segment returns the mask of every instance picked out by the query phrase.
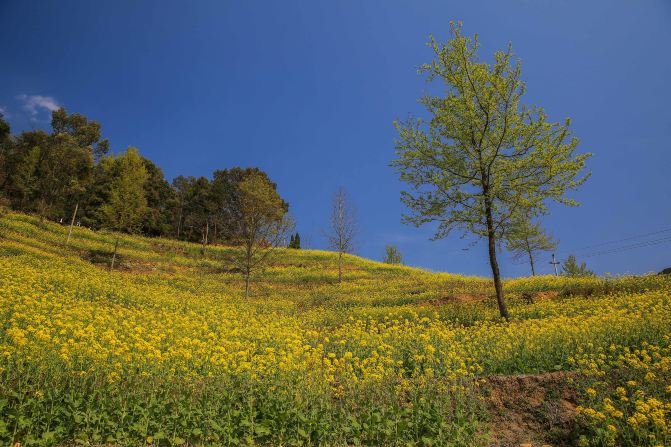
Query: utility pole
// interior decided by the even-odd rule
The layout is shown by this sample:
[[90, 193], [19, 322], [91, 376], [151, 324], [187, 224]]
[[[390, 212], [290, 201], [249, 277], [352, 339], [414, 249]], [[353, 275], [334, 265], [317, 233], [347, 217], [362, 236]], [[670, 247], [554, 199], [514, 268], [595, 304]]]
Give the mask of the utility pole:
[[555, 255], [553, 252], [552, 257], [552, 261], [549, 263], [552, 264], [554, 267], [556, 277], [557, 275], [558, 277], [558, 271], [557, 266], [561, 263], [557, 261], [556, 262]]
[[67, 239], [66, 244], [67, 245], [69, 245], [69, 243], [71, 236], [76, 216], [78, 209], [78, 204], [77, 202], [73, 213], [71, 222]]

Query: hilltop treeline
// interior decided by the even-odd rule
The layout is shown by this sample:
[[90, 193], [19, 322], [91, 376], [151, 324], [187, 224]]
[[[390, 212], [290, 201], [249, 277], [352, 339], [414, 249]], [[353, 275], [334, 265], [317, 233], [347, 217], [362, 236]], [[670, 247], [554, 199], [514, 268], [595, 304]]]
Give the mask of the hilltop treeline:
[[[110, 200], [114, 183], [127, 157], [137, 157], [139, 153], [134, 147], [117, 156], [109, 155], [110, 142], [102, 137], [100, 123], [77, 113], [69, 114], [62, 108], [52, 112], [51, 131], [33, 130], [14, 135], [5, 119], [0, 114], [0, 199], [4, 205], [18, 211], [36, 213], [45, 218], [68, 223], [77, 208], [77, 223], [96, 229], [112, 227], [105, 209]], [[204, 177], [178, 176], [169, 184], [160, 167], [147, 158], [140, 156], [146, 174], [141, 185], [135, 185], [146, 200], [146, 207], [140, 220], [139, 232], [149, 236], [159, 236], [206, 243], [213, 242], [237, 243], [241, 237], [240, 218], [241, 214], [238, 185], [252, 174], [260, 174], [276, 191], [276, 185], [270, 181], [266, 173], [257, 168], [244, 168], [236, 167], [214, 171], [211, 179]], [[288, 204], [282, 200], [284, 207], [288, 211]]]

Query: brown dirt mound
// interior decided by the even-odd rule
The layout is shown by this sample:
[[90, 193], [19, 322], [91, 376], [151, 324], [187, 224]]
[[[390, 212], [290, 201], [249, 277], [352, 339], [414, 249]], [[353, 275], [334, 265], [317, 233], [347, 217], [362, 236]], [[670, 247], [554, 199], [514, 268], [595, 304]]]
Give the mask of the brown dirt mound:
[[424, 300], [419, 303], [420, 305], [433, 306], [441, 306], [450, 303], [469, 303], [485, 301], [491, 297], [486, 294], [474, 294], [458, 293], [436, 298]]
[[571, 384], [577, 374], [570, 372], [557, 372], [537, 375], [497, 376], [487, 378], [484, 390], [491, 417], [488, 428], [492, 436], [492, 446], [503, 447], [517, 447], [522, 445], [535, 446], [567, 446], [571, 444], [575, 414], [576, 390]]

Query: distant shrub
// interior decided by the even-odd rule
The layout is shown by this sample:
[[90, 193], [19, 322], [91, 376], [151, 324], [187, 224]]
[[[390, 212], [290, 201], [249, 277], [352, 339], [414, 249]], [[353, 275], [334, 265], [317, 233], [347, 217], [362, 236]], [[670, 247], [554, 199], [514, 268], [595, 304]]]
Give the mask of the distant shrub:
[[400, 252], [396, 246], [392, 245], [387, 245], [385, 248], [385, 255], [383, 261], [384, 263], [393, 264], [402, 264], [402, 256]]
[[[112, 259], [113, 253], [109, 251], [96, 249], [92, 249], [86, 251], [82, 258], [83, 259], [93, 264], [98, 265], [109, 266]], [[116, 255], [115, 263], [119, 268], [123, 268], [128, 265], [124, 257], [118, 253]]]
[[588, 270], [585, 262], [580, 263], [579, 265], [574, 255], [570, 255], [564, 263], [562, 267], [562, 274], [566, 276], [575, 277], [594, 276], [594, 273], [592, 271]]

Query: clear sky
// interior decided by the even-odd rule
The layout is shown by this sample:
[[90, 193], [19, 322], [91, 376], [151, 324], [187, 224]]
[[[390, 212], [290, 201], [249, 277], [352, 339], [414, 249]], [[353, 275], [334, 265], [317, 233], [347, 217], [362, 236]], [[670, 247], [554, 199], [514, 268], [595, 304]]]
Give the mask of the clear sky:
[[[523, 78], [529, 83], [525, 102], [544, 107], [553, 121], [571, 117], [575, 134], [582, 140], [578, 150], [594, 152], [588, 164], [594, 175], [573, 198], [583, 203], [579, 209], [553, 206], [543, 225], [561, 241], [557, 254], [561, 260], [573, 252], [598, 273], [642, 273], [671, 266], [671, 7], [669, 0], [628, 0], [422, 1], [418, 0], [244, 1], [0, 1], [0, 106], [15, 130], [48, 127], [48, 111], [58, 105], [100, 121], [114, 151], [133, 145], [162, 167], [168, 179], [180, 174], [208, 177], [212, 170], [236, 166], [258, 166], [268, 172], [290, 205], [303, 241], [313, 248], [324, 248], [330, 201], [338, 186], [346, 187], [356, 205], [360, 227], [357, 254], [379, 260], [387, 243], [397, 244], [407, 264], [451, 272], [490, 275], [484, 242], [464, 251], [470, 241], [456, 235], [436, 242], [428, 240], [433, 230], [402, 225], [398, 175], [388, 166], [394, 155], [394, 119], [423, 113], [416, 100], [429, 88], [415, 68], [432, 57], [425, 44], [430, 33], [445, 41], [450, 20], [462, 20], [465, 34], [479, 33], [485, 60], [510, 42], [523, 64]], [[528, 266], [514, 264], [507, 253], [501, 255], [504, 276], [527, 274]], [[603, 251], [666, 238], [665, 242], [612, 254]], [[549, 256], [540, 259], [540, 272], [550, 272]], [[611, 242], [646, 233], [647, 237]]]

